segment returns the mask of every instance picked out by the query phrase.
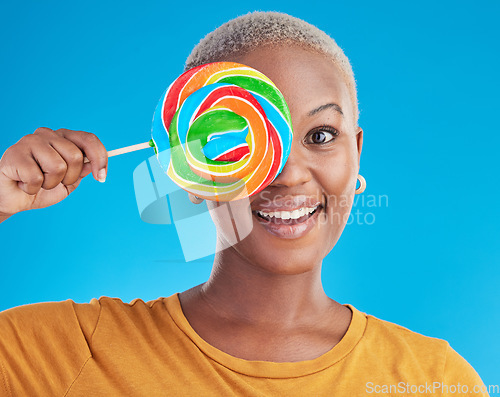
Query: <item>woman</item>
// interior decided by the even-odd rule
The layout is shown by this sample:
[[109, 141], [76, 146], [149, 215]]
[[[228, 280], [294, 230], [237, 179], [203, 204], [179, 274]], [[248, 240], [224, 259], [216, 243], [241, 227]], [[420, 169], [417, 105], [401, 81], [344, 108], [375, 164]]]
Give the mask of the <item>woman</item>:
[[[6, 396], [162, 396], [169, 395], [260, 396], [432, 394], [449, 395], [465, 391], [470, 395], [488, 395], [480, 390], [482, 383], [474, 369], [443, 340], [427, 337], [365, 314], [350, 305], [342, 305], [326, 296], [321, 283], [321, 263], [340, 238], [352, 205], [358, 178], [363, 132], [359, 126], [355, 83], [349, 61], [333, 40], [318, 29], [298, 19], [279, 13], [253, 13], [228, 22], [201, 40], [187, 60], [186, 68], [214, 61], [236, 61], [265, 73], [281, 90], [290, 108], [294, 132], [291, 154], [281, 174], [264, 190], [250, 199], [250, 206], [240, 201], [240, 210], [232, 215], [253, 223], [250, 235], [231, 247], [224, 219], [215, 219], [219, 244], [230, 247], [216, 253], [210, 280], [189, 290], [147, 303], [137, 300], [129, 304], [110, 298], [95, 299], [89, 304], [76, 304], [71, 301], [37, 304], [7, 310], [0, 315], [0, 391]], [[65, 198], [90, 171], [98, 181], [106, 179], [107, 152], [96, 136], [83, 132], [40, 128], [8, 149], [0, 161], [0, 215], [2, 220], [20, 211], [52, 205]], [[287, 221], [293, 211], [301, 211], [297, 221]], [[83, 151], [91, 162], [83, 165]]]

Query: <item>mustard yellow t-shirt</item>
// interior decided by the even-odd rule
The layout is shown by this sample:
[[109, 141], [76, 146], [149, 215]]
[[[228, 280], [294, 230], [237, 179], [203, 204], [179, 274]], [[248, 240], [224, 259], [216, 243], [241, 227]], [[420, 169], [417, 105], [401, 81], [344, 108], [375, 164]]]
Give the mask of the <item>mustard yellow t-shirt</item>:
[[231, 356], [210, 345], [195, 333], [182, 312], [178, 294], [145, 303], [140, 299], [128, 304], [118, 299], [105, 297], [92, 300], [90, 304], [77, 304], [72, 301], [34, 304], [14, 308], [0, 313], [0, 396], [44, 397], [145, 396], [378, 396], [423, 395], [427, 396], [488, 395], [474, 392], [484, 385], [472, 367], [443, 340], [424, 336], [397, 325], [367, 315], [348, 305], [353, 313], [351, 324], [342, 340], [328, 352], [313, 360], [284, 363], [245, 360]]

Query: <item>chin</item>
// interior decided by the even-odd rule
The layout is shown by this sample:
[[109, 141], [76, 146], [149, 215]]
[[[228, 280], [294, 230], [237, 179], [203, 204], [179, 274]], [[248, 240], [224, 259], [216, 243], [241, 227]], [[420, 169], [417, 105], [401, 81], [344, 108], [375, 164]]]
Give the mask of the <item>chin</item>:
[[257, 269], [269, 273], [280, 275], [297, 275], [309, 272], [321, 265], [323, 258], [319, 253], [324, 252], [324, 248], [312, 246], [304, 247], [293, 249], [281, 246], [275, 246], [270, 242], [264, 246], [265, 248], [258, 250], [253, 244], [245, 246], [244, 241], [231, 248], [237, 251], [239, 256], [245, 258], [247, 262]]
[[333, 248], [340, 236], [345, 225], [332, 221], [340, 217], [333, 217], [325, 211], [324, 207], [319, 206], [317, 210], [298, 219], [294, 222], [281, 222], [277, 225], [261, 217], [253, 211], [233, 211], [234, 220], [239, 224], [248, 226], [249, 234], [236, 244], [230, 245], [234, 224], [221, 218], [215, 218], [219, 240], [219, 247], [224, 249], [222, 255], [230, 262], [245, 262], [255, 268], [269, 273], [286, 275], [301, 274], [311, 271], [321, 265], [324, 258]]

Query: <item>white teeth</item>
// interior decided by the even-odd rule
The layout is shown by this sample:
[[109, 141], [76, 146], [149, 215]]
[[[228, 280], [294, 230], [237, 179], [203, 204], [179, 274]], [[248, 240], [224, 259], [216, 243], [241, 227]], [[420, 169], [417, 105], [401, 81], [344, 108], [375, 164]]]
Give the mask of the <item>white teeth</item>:
[[286, 220], [291, 219], [297, 219], [305, 215], [305, 214], [309, 214], [316, 210], [319, 207], [315, 206], [317, 207], [303, 207], [299, 209], [292, 211], [284, 211], [268, 212], [256, 211], [261, 215], [267, 217], [273, 217], [282, 219]]

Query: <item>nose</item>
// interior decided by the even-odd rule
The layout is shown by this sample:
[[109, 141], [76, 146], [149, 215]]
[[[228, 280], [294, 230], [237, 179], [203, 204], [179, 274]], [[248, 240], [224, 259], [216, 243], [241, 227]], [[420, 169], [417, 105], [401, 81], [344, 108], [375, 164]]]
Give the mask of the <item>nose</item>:
[[307, 160], [307, 153], [303, 153], [297, 142], [293, 142], [290, 154], [281, 172], [269, 186], [282, 187], [289, 187], [298, 186], [306, 183], [312, 179], [312, 175], [309, 162]]

